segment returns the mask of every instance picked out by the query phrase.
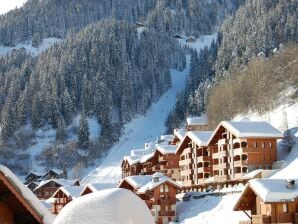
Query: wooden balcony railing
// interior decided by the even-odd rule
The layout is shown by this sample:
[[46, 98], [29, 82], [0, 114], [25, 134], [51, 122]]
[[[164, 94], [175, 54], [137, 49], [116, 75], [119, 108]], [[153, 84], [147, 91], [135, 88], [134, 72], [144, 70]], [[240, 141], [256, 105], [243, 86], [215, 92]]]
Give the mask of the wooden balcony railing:
[[175, 211], [160, 211], [158, 212], [159, 216], [175, 216]]

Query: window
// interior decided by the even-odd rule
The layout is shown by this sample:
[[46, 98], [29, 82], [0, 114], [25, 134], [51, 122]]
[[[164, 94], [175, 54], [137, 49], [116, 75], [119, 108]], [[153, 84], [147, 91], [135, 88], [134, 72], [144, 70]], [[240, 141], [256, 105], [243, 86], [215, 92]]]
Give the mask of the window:
[[269, 147], [272, 148], [272, 142], [269, 142]]
[[169, 192], [169, 189], [167, 185], [163, 186], [165, 187], [165, 192]]
[[284, 213], [288, 213], [288, 204], [283, 204], [283, 211]]
[[265, 148], [265, 144], [266, 143], [262, 142], [262, 148]]
[[254, 142], [253, 147], [255, 148], [259, 147], [258, 146], [257, 142]]
[[164, 192], [163, 186], [164, 185], [160, 186], [160, 192]]

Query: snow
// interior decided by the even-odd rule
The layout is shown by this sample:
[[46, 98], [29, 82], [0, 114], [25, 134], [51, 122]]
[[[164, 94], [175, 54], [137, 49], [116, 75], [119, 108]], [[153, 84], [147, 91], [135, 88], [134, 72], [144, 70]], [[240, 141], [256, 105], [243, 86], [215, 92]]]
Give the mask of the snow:
[[[87, 120], [89, 128], [89, 138], [94, 140], [100, 136], [101, 128], [100, 124], [98, 123], [97, 118], [93, 116], [94, 117], [87, 117]], [[75, 128], [79, 128], [79, 124], [81, 116], [82, 115], [79, 115], [74, 118], [72, 123], [67, 129], [69, 130]], [[77, 140], [77, 136], [73, 136], [71, 137], [73, 140]]]
[[[179, 184], [168, 177], [162, 174], [162, 173], [157, 172], [152, 175], [152, 180], [151, 180], [141, 187], [139, 188], [137, 192], [140, 193], [145, 193], [149, 190], [151, 190], [165, 183], [170, 183], [179, 190], [181, 188], [180, 184]], [[154, 179], [157, 178], [159, 179]]]
[[62, 40], [62, 39], [51, 37], [47, 38], [45, 38], [43, 39], [41, 44], [36, 48], [31, 45], [31, 41], [28, 41], [19, 43], [14, 47], [12, 47], [0, 46], [0, 56], [6, 55], [9, 52], [15, 49], [19, 49], [23, 48], [34, 57], [38, 55], [47, 49], [51, 47], [54, 43], [61, 42]]
[[278, 138], [282, 138], [283, 136], [281, 132], [268, 123], [262, 121], [256, 122], [250, 121], [252, 122], [236, 121], [224, 121], [219, 124], [219, 126], [223, 126], [232, 131], [236, 136], [240, 138], [255, 137], [266, 137], [271, 138], [269, 137]]
[[[292, 157], [295, 159], [287, 165], [282, 169], [275, 172], [270, 178], [271, 179], [298, 179], [298, 174], [297, 170], [298, 166], [298, 157]], [[298, 150], [298, 147], [296, 147], [296, 150]]]
[[153, 224], [154, 222], [153, 217], [150, 212], [146, 205], [140, 198], [130, 191], [125, 189], [110, 189], [88, 194], [74, 200], [65, 206], [61, 211], [55, 220], [54, 224], [82, 224], [80, 223], [89, 224], [99, 223], [104, 224], [117, 224], [121, 223], [126, 224], [138, 224], [142, 223], [147, 224]]
[[206, 115], [199, 117], [188, 117], [186, 120], [188, 125], [206, 125], [208, 124], [208, 120]]
[[256, 176], [260, 174], [261, 175], [260, 178], [267, 178], [275, 171], [273, 170], [268, 170], [260, 169], [256, 169], [258, 170], [254, 170], [246, 174], [241, 178], [244, 179], [249, 179], [256, 178]]
[[11, 10], [15, 9], [16, 7], [19, 8], [28, 0], [1, 0], [0, 15], [6, 13]]
[[158, 145], [156, 149], [157, 150], [164, 155], [165, 154], [175, 154], [177, 147], [178, 146], [172, 145]]
[[136, 175], [132, 176], [129, 176], [124, 178], [125, 182], [126, 181], [132, 186], [136, 189], [139, 189], [140, 188], [149, 182], [152, 181], [152, 175]]
[[107, 189], [116, 188], [117, 186], [116, 184], [106, 183], [91, 183], [93, 184], [88, 184], [82, 189], [81, 194], [87, 189], [85, 188], [89, 188], [92, 192], [95, 192]]
[[81, 193], [85, 186], [62, 186], [64, 187], [60, 187], [58, 190], [60, 189], [61, 190], [65, 193], [68, 197], [71, 196], [73, 200], [74, 199], [80, 197], [80, 193]]
[[[290, 200], [294, 200], [298, 195], [298, 186], [294, 187], [294, 189], [290, 189], [286, 187], [287, 183], [285, 179], [254, 179], [249, 181], [249, 185], [254, 192], [261, 197], [264, 202], [277, 202]], [[295, 179], [296, 184], [298, 183], [298, 179]]]
[[248, 220], [248, 217], [241, 211], [233, 211], [233, 208], [237, 200], [239, 199], [240, 193], [230, 194], [222, 196], [207, 196], [198, 200], [192, 199], [189, 201], [183, 201], [177, 204], [177, 213], [179, 220], [177, 223], [182, 224], [221, 224], [225, 223], [230, 224], [238, 224], [240, 220]]
[[210, 46], [213, 40], [215, 40], [216, 42], [217, 37], [217, 33], [213, 33], [215, 34], [207, 35], [203, 35], [195, 41], [196, 42], [190, 43], [186, 42], [187, 38], [188, 37], [183, 37], [183, 39], [178, 39], [179, 43], [180, 41], [181, 46], [187, 46], [187, 47], [195, 49], [198, 52], [202, 49], [207, 46]]
[[53, 181], [54, 182], [61, 186], [71, 186], [75, 184], [78, 180], [74, 180], [58, 179], [48, 179], [50, 180], [45, 180], [40, 182], [39, 185], [32, 191], [35, 191], [45, 185], [48, 184], [48, 183]]
[[22, 183], [8, 168], [2, 165], [0, 165], [0, 172], [1, 172], [6, 176], [8, 180], [15, 188], [25, 199], [32, 207], [35, 210], [43, 217], [43, 220], [44, 224], [52, 224], [54, 219], [54, 217], [45, 207], [30, 190], [24, 185]]
[[213, 133], [213, 131], [190, 131], [185, 134], [199, 146], [207, 146], [207, 144]]
[[174, 129], [174, 135], [181, 141], [182, 141], [186, 134], [186, 130], [184, 129]]

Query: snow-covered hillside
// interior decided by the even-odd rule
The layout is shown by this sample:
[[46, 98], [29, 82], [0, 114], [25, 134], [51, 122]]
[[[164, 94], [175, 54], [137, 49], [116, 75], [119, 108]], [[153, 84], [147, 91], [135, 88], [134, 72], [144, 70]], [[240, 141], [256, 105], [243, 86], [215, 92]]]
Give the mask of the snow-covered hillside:
[[62, 41], [61, 39], [52, 37], [50, 38], [44, 38], [41, 44], [36, 48], [31, 45], [31, 41], [23, 42], [19, 43], [14, 47], [10, 47], [0, 46], [0, 56], [6, 55], [9, 52], [15, 49], [18, 49], [25, 48], [29, 54], [30, 53], [32, 56], [36, 56], [47, 49], [51, 47], [54, 43]]

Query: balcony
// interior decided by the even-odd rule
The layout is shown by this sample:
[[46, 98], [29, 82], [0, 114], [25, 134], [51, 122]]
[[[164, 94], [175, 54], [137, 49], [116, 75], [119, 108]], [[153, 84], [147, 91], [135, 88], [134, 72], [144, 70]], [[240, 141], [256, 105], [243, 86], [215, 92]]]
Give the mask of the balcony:
[[180, 167], [181, 165], [185, 165], [192, 164], [193, 163], [193, 159], [191, 158], [187, 158], [189, 159], [181, 160], [179, 162]]
[[213, 154], [213, 158], [216, 159], [226, 156], [227, 156], [227, 151], [221, 151]]
[[218, 140], [218, 145], [223, 145], [228, 144], [229, 140], [224, 138], [225, 139], [222, 139]]
[[198, 156], [197, 158], [197, 162], [211, 161], [209, 160], [211, 160], [211, 156]]
[[211, 167], [199, 167], [197, 170], [198, 173], [211, 172]]
[[159, 211], [158, 214], [160, 216], [175, 216], [175, 211]]
[[270, 222], [270, 216], [260, 215], [252, 215], [252, 223], [257, 224], [269, 224]]

